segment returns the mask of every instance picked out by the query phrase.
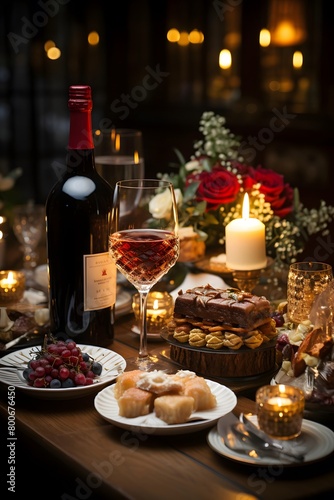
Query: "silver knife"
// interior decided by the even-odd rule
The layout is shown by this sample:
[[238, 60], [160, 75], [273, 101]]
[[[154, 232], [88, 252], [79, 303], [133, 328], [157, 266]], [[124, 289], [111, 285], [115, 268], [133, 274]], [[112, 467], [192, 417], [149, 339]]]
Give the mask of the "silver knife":
[[288, 455], [292, 455], [296, 459], [300, 461], [304, 461], [304, 455], [296, 453], [289, 453], [283, 446], [283, 445], [276, 440], [270, 437], [270, 436], [260, 429], [249, 419], [242, 413], [240, 413], [239, 419], [248, 433], [252, 436], [252, 435], [266, 443], [271, 447], [276, 450], [282, 453]]

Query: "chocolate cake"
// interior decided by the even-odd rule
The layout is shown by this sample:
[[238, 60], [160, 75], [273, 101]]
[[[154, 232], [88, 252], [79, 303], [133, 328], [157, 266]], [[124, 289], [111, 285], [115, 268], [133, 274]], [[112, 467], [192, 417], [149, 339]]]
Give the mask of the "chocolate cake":
[[175, 315], [180, 315], [192, 318], [200, 318], [205, 320], [209, 320], [221, 323], [227, 326], [248, 330], [254, 329], [268, 321], [270, 318], [270, 302], [265, 298], [254, 295], [235, 289], [217, 289], [208, 284], [206, 285], [190, 289], [185, 292], [180, 291], [175, 301], [174, 310]]
[[270, 302], [265, 298], [235, 289], [216, 289], [208, 284], [184, 291], [180, 291], [175, 300], [173, 317], [166, 327], [168, 332], [166, 340], [170, 343], [170, 358], [185, 369], [195, 371], [204, 375], [227, 378], [234, 377], [247, 377], [259, 376], [264, 373], [271, 373], [275, 368], [275, 347], [277, 332], [275, 320], [271, 316]]

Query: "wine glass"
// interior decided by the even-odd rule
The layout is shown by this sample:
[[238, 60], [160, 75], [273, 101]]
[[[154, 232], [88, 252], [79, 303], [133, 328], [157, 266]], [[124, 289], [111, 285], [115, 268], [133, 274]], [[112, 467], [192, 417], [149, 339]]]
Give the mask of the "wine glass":
[[37, 246], [40, 241], [43, 231], [45, 231], [45, 209], [44, 205], [36, 205], [31, 203], [15, 206], [13, 209], [13, 230], [17, 239], [21, 244], [23, 252], [23, 269], [26, 279], [26, 283], [30, 286], [34, 281], [33, 277], [35, 269], [37, 265], [38, 257]]
[[145, 167], [144, 163], [142, 134], [140, 130], [132, 129], [119, 129], [113, 128], [111, 129], [97, 130], [94, 137], [95, 157], [96, 170], [113, 188], [117, 181], [124, 179], [135, 179], [144, 178], [144, 173]]
[[113, 227], [109, 239], [109, 249], [111, 257], [115, 260], [116, 267], [139, 292], [140, 300], [140, 343], [138, 356], [134, 361], [135, 366], [140, 369], [147, 370], [158, 367], [157, 357], [149, 355], [147, 347], [147, 324], [146, 320], [147, 296], [152, 287], [177, 261], [179, 253], [178, 221], [176, 200], [173, 185], [166, 181], [151, 179], [135, 179], [116, 182], [114, 194], [113, 219], [112, 223]]

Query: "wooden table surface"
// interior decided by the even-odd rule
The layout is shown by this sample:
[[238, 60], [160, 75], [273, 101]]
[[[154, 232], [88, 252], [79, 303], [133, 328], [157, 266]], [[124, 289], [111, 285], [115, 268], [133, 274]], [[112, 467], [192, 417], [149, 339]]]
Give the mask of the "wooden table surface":
[[[333, 455], [315, 463], [298, 466], [281, 466], [263, 467], [247, 465], [230, 460], [214, 452], [207, 443], [208, 429], [184, 435], [162, 436], [137, 434], [118, 428], [104, 420], [94, 408], [94, 396], [67, 401], [54, 401], [37, 399], [22, 393], [18, 388], [15, 392], [15, 420], [16, 436], [14, 458], [10, 454], [8, 431], [8, 386], [1, 384], [0, 414], [1, 418], [1, 454], [8, 459], [1, 469], [1, 498], [8, 498], [10, 458], [15, 460], [15, 498], [22, 499], [29, 493], [39, 499], [110, 499], [123, 498], [139, 500], [216, 499], [234, 499], [243, 500], [257, 498], [272, 500], [331, 498], [334, 490]], [[117, 319], [115, 339], [108, 347], [126, 358], [135, 356], [138, 348], [138, 336], [130, 331], [133, 320], [132, 315]], [[235, 392], [239, 399], [234, 413], [255, 411], [253, 398], [256, 387], [269, 382], [272, 373], [254, 380], [221, 380]], [[168, 345], [164, 341], [149, 343], [150, 350], [159, 353], [168, 363]]]

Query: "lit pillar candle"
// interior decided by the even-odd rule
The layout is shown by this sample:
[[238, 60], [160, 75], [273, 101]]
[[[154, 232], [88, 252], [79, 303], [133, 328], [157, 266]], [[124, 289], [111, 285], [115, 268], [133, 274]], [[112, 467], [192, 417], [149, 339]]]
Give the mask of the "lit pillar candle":
[[233, 270], [254, 270], [266, 267], [267, 262], [265, 240], [265, 225], [257, 219], [249, 217], [249, 198], [247, 192], [243, 199], [242, 218], [231, 221], [226, 227], [225, 239], [226, 243], [226, 263], [227, 267]]

